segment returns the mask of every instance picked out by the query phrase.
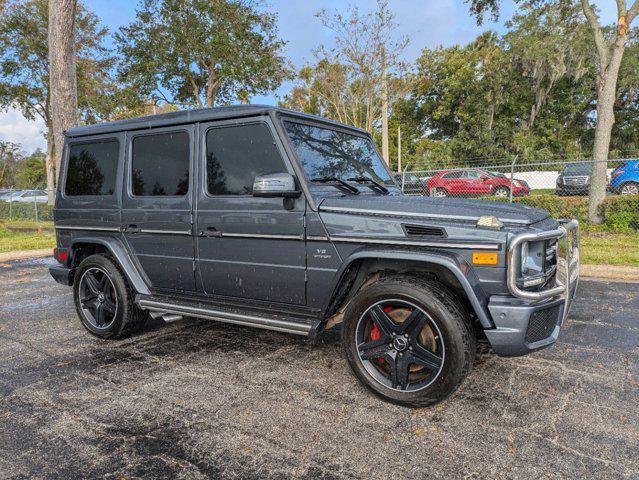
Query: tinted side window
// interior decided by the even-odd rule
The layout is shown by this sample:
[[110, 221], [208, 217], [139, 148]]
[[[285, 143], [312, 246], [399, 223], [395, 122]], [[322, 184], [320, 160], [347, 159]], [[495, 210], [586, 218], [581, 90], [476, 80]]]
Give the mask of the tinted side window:
[[65, 190], [66, 196], [87, 196], [112, 195], [115, 190], [115, 184], [119, 153], [119, 143], [116, 139], [82, 144], [71, 145], [69, 151], [69, 157]]
[[283, 172], [287, 171], [267, 125], [263, 124], [251, 124], [238, 126], [215, 128], [208, 131], [206, 136], [207, 160], [206, 168], [208, 193], [212, 195], [248, 195], [252, 194], [254, 178], [259, 175]]
[[456, 172], [451, 172], [443, 175], [442, 178], [448, 178], [446, 179], [455, 178], [461, 178], [463, 172], [461, 171], [454, 171]]
[[189, 163], [190, 153], [189, 136], [188, 132], [173, 132], [134, 137], [132, 147], [132, 191], [135, 196], [181, 196], [188, 194], [189, 174]]

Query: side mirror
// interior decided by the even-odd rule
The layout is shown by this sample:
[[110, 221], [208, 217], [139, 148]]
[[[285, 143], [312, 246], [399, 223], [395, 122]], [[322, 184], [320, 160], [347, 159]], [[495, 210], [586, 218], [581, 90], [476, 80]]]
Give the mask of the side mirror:
[[272, 174], [260, 175], [255, 177], [253, 187], [253, 197], [267, 197], [296, 198], [300, 196], [301, 192], [296, 189], [295, 179], [290, 173], [276, 173]]

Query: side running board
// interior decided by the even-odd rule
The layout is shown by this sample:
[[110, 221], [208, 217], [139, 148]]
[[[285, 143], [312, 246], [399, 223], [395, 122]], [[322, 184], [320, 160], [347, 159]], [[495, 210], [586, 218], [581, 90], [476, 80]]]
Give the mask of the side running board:
[[140, 308], [153, 312], [194, 317], [223, 322], [301, 335], [310, 337], [314, 337], [320, 321], [316, 320], [309, 322], [308, 318], [293, 321], [285, 319], [280, 316], [268, 316], [243, 313], [235, 309], [219, 308], [198, 303], [194, 304], [183, 302], [168, 301], [147, 296], [139, 295], [136, 298], [136, 303]]

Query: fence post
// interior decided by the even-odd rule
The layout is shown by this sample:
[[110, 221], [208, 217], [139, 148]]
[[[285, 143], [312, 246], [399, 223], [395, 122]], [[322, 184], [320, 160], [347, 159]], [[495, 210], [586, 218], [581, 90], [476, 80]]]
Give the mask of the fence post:
[[33, 193], [34, 206], [35, 212], [35, 218], [36, 224], [38, 221], [38, 211], [37, 206], [36, 195], [34, 191]]
[[516, 155], [511, 163], [510, 176], [509, 200], [509, 203], [512, 203], [513, 199], [513, 191], [512, 193], [513, 188], [514, 170], [518, 156]]
[[401, 189], [402, 193], [405, 193], [405, 171], [402, 171], [402, 176]]
[[13, 187], [10, 187], [9, 196], [10, 194], [9, 201], [9, 219], [11, 222], [12, 218], [12, 214], [13, 192]]

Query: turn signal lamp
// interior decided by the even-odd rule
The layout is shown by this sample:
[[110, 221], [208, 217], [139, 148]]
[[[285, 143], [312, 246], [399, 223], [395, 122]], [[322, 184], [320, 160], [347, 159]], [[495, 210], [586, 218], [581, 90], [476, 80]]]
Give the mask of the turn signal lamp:
[[481, 216], [477, 221], [476, 225], [477, 227], [490, 229], [499, 230], [503, 227], [503, 223], [497, 218], [493, 216]]
[[498, 252], [472, 252], [472, 263], [475, 265], [498, 265]]

